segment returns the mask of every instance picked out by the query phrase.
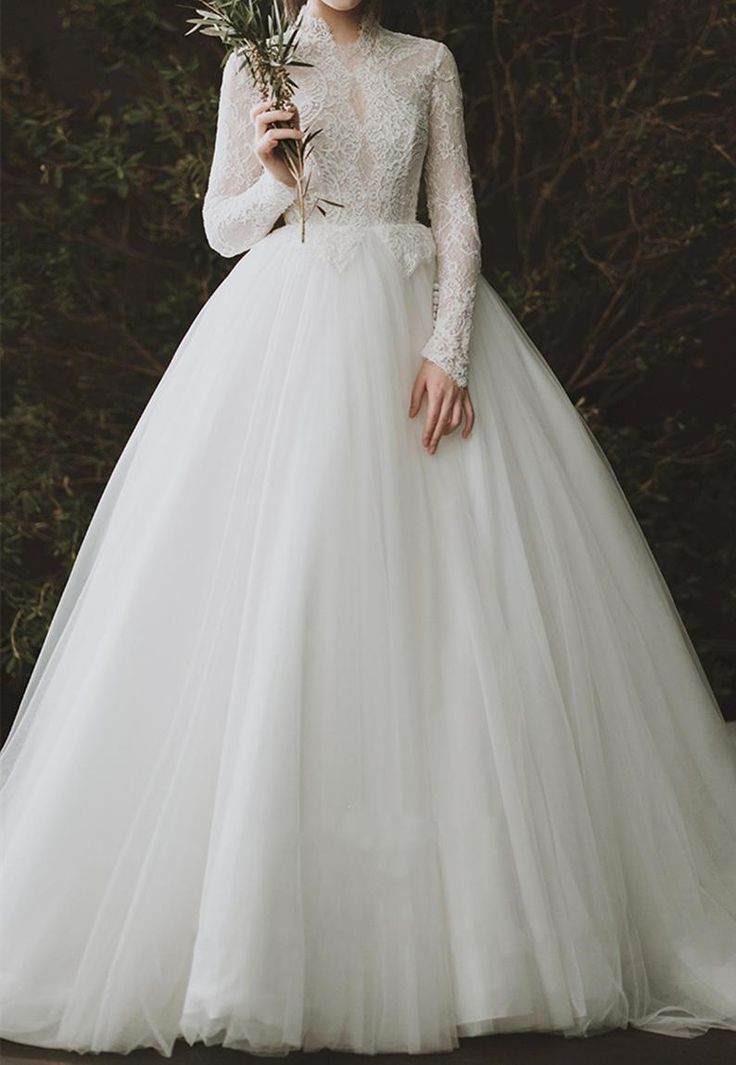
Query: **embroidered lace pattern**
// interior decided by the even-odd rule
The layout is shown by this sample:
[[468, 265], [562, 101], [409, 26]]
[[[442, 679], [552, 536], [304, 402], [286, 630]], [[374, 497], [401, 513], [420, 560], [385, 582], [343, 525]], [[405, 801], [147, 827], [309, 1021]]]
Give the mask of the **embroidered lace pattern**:
[[[307, 165], [311, 173], [308, 201], [307, 243], [337, 269], [345, 269], [369, 231], [378, 236], [408, 275], [421, 263], [436, 257], [433, 331], [420, 354], [439, 365], [462, 386], [467, 384], [469, 346], [480, 261], [480, 241], [465, 137], [462, 89], [453, 53], [442, 42], [386, 30], [370, 12], [364, 15], [357, 38], [346, 45], [337, 41], [326, 21], [304, 8], [297, 55], [314, 66], [294, 68], [295, 98], [303, 128], [321, 128]], [[262, 166], [253, 149], [253, 127], [249, 113], [258, 96], [242, 60], [230, 54], [223, 70], [214, 152], [203, 208], [204, 229], [210, 246], [224, 256], [239, 255], [267, 235], [282, 214], [296, 242], [299, 218], [295, 189], [278, 181]], [[424, 175], [431, 229], [415, 220], [421, 177]], [[324, 206], [324, 217], [314, 206], [318, 196], [341, 203], [342, 207]]]

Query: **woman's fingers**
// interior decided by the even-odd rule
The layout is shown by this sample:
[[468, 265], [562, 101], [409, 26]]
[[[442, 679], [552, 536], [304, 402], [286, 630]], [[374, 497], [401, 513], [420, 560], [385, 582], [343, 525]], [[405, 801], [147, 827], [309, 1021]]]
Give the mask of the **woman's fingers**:
[[[304, 137], [304, 132], [299, 128], [298, 111], [294, 104], [285, 108], [277, 109], [273, 100], [262, 100], [252, 107], [250, 113], [255, 126], [256, 153], [265, 161], [265, 157], [270, 157], [279, 141], [291, 139], [295, 141], [300, 140]], [[290, 122], [288, 126], [275, 126], [275, 122]]]
[[446, 394], [442, 391], [429, 391], [429, 401], [423, 437], [423, 444], [430, 451], [436, 446], [435, 439], [443, 434], [437, 431], [440, 425], [440, 420], [446, 412]]
[[297, 124], [291, 122], [292, 114], [286, 111], [271, 111], [270, 110], [257, 115], [255, 121], [256, 136], [263, 136], [276, 122], [289, 122], [288, 128], [295, 129], [299, 128]]
[[465, 419], [465, 424], [462, 433], [462, 437], [467, 438], [472, 430], [475, 418], [474, 409], [469, 393], [465, 391], [462, 398], [463, 411]]
[[[467, 389], [458, 393], [454, 388], [445, 392], [440, 391], [433, 394], [428, 391], [429, 402], [423, 437], [423, 444], [430, 454], [434, 454], [443, 435], [450, 435], [466, 420], [462, 435], [466, 439], [472, 428], [474, 420], [474, 411]], [[415, 398], [413, 392], [410, 416], [414, 408]]]
[[463, 418], [463, 398], [460, 394], [455, 400], [452, 409], [452, 413], [448, 427], [447, 432], [448, 435], [457, 430], [461, 423]]
[[252, 121], [255, 122], [258, 115], [268, 109], [271, 109], [272, 105], [269, 101], [261, 100], [252, 106], [249, 113]]
[[[251, 107], [250, 112], [251, 118], [255, 118], [256, 115], [265, 111], [277, 109], [278, 105], [277, 101], [273, 99], [264, 99], [258, 101]], [[290, 114], [299, 113], [296, 106], [292, 101], [284, 105], [284, 109], [288, 109]]]
[[419, 410], [421, 406], [423, 395], [426, 385], [422, 375], [418, 374], [415, 379], [411, 393], [409, 409], [409, 416], [413, 418]]
[[272, 138], [280, 139], [291, 138], [301, 138], [303, 135], [303, 131], [294, 129], [290, 127], [276, 127], [267, 129], [260, 138], [262, 140]]
[[266, 124], [278, 121], [292, 121], [295, 117], [295, 112], [290, 110], [282, 109], [268, 109], [257, 112], [255, 118], [256, 122]]
[[436, 451], [439, 441], [447, 430], [451, 417], [454, 404], [454, 398], [451, 392], [444, 395], [436, 422], [430, 440], [428, 449], [432, 454]]
[[428, 448], [441, 411], [441, 393], [428, 391], [428, 405], [422, 441], [424, 446]]
[[278, 141], [286, 139], [300, 139], [303, 135], [302, 131], [289, 128], [279, 128], [275, 129], [270, 129], [260, 138], [256, 151], [262, 150], [266, 153], [270, 153], [276, 146]]
[[250, 109], [250, 117], [255, 126], [257, 140], [265, 134], [272, 123], [279, 122], [289, 122], [292, 129], [299, 129], [299, 112], [295, 105], [288, 105], [284, 108], [277, 108], [275, 102], [271, 100], [261, 100]]

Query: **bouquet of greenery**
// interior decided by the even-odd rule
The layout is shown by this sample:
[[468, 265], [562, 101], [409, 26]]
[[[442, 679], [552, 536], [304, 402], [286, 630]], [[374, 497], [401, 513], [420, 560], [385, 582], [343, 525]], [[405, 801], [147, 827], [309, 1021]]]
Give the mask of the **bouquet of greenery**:
[[[193, 24], [187, 35], [197, 31], [220, 39], [226, 47], [226, 58], [231, 51], [242, 57], [241, 69], [247, 66], [262, 98], [273, 100], [277, 109], [283, 109], [291, 100], [296, 86], [287, 68], [313, 65], [296, 59], [300, 18], [290, 20], [284, 15], [278, 0], [202, 0], [203, 6], [195, 9], [197, 17], [186, 20]], [[281, 141], [277, 150], [282, 152], [288, 169], [295, 180], [301, 224], [301, 242], [305, 240], [306, 196], [311, 175], [305, 175], [305, 163], [312, 150], [314, 139], [322, 130], [305, 130], [302, 139]], [[314, 205], [324, 214], [321, 202], [337, 206], [343, 206], [320, 196]], [[287, 126], [289, 122], [277, 122], [278, 126]]]

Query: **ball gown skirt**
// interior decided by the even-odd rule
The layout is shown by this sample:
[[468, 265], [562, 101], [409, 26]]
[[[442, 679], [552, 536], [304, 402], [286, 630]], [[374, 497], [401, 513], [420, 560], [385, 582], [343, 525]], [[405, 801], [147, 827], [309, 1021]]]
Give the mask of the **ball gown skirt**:
[[3, 833], [1, 1035], [22, 1042], [81, 1051], [119, 1051], [150, 1045], [168, 1057], [177, 1037], [279, 1057], [298, 1047], [410, 1053], [451, 1050], [464, 1035], [534, 1029], [581, 1037], [628, 1024], [650, 1031], [690, 1037], [712, 1027], [736, 1028], [736, 760], [725, 723], [658, 568], [604, 455], [540, 353], [485, 277], [480, 279], [471, 341], [470, 388], [478, 418], [469, 440], [454, 433], [430, 457], [421, 444], [424, 413], [408, 418], [409, 394], [432, 323], [433, 262], [425, 259], [409, 275], [372, 231], [343, 271], [297, 242], [294, 225], [275, 230], [240, 259], [191, 324], [128, 439], [95, 510], [2, 755]]

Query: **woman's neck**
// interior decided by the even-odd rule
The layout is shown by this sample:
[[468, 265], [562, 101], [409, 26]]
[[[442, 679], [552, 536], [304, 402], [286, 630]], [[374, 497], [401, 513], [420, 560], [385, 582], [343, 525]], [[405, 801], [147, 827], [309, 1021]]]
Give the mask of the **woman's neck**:
[[307, 0], [306, 7], [308, 13], [322, 18], [328, 26], [336, 43], [341, 44], [347, 44], [356, 40], [359, 34], [361, 22], [365, 12], [366, 0], [349, 10], [340, 11], [319, 0]]

